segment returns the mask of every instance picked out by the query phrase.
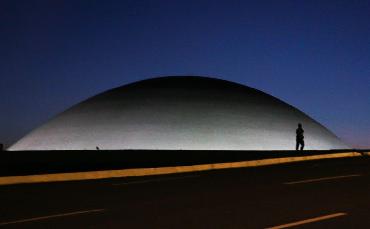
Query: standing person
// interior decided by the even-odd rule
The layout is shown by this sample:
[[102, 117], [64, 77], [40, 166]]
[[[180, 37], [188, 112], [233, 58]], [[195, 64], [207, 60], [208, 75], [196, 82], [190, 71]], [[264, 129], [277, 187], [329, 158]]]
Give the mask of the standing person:
[[298, 127], [296, 130], [296, 150], [298, 150], [300, 145], [300, 150], [303, 150], [305, 144], [304, 143], [304, 134], [303, 136], [304, 131], [302, 127], [302, 124], [300, 123], [299, 122]]

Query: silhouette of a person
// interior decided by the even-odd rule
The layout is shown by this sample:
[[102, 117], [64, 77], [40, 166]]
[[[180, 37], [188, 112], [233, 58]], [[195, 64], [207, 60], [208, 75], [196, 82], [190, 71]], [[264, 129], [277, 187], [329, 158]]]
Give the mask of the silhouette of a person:
[[302, 127], [302, 124], [300, 123], [299, 122], [298, 127], [296, 130], [296, 150], [298, 150], [300, 145], [300, 150], [303, 150], [305, 144], [304, 143], [304, 131]]

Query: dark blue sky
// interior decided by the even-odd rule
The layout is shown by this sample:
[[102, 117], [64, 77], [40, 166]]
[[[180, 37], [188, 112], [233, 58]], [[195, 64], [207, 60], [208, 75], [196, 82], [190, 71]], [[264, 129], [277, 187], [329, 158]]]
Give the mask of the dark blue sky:
[[142, 79], [166, 75], [206, 75], [233, 81], [265, 91], [297, 107], [329, 128], [347, 143], [354, 146], [370, 148], [370, 0], [324, 1], [231, 1], [172, 0], [142, 1], [107, 1], [79, 0], [62, 1], [2, 0], [0, 4], [0, 77], [0, 141], [9, 145], [56, 114], [80, 101], [105, 90]]

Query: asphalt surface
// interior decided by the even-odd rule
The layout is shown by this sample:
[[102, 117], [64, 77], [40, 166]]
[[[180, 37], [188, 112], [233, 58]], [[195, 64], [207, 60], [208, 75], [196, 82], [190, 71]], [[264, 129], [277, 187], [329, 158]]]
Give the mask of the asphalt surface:
[[233, 169], [206, 172], [134, 178], [107, 179], [103, 180], [0, 186], [0, 228], [198, 228], [265, 228], [282, 225], [291, 226], [295, 223], [301, 228], [370, 228], [370, 157], [365, 157], [332, 159], [253, 168]]

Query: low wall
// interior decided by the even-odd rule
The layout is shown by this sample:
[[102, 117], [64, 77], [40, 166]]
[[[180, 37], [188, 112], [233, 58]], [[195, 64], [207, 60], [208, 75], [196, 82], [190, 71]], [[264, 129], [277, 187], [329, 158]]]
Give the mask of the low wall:
[[162, 167], [144, 168], [130, 168], [115, 170], [93, 171], [64, 173], [44, 174], [34, 175], [12, 176], [8, 176], [0, 177], [0, 185], [5, 185], [27, 183], [54, 182], [61, 181], [86, 180], [110, 178], [125, 177], [140, 176], [157, 175], [179, 173], [194, 172], [211, 170], [232, 168], [251, 167], [296, 162], [302, 161], [324, 159], [348, 157], [355, 157], [364, 155], [365, 152], [331, 152], [331, 153], [311, 155], [269, 158], [254, 160], [234, 162], [229, 162], [205, 164]]
[[310, 151], [217, 151], [169, 150], [101, 150], [89, 151], [5, 151], [1, 152], [0, 163], [0, 176], [28, 175], [35, 174], [56, 173], [110, 170], [136, 168], [149, 168], [209, 164], [246, 161], [266, 159], [291, 157], [308, 156], [349, 152], [348, 150]]

